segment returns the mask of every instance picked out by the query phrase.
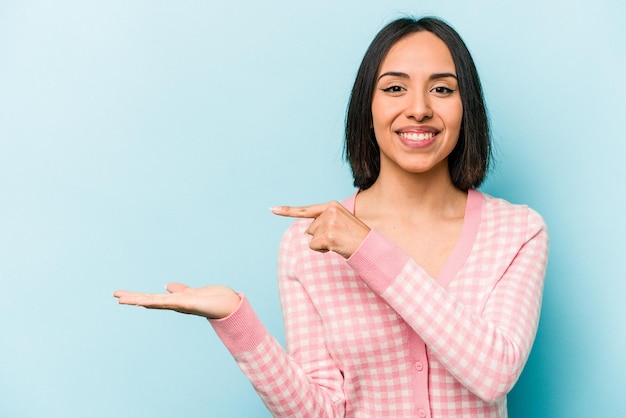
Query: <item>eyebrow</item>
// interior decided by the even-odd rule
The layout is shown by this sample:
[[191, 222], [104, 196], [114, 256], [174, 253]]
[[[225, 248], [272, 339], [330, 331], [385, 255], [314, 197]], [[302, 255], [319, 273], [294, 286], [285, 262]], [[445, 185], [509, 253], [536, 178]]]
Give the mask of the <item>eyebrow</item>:
[[[384, 77], [389, 76], [409, 79], [410, 77], [408, 74], [401, 72], [390, 71], [382, 74], [378, 77], [378, 81]], [[456, 74], [452, 73], [434, 73], [429, 76], [429, 80], [434, 80], [444, 78], [452, 78], [457, 79], [457, 78]]]

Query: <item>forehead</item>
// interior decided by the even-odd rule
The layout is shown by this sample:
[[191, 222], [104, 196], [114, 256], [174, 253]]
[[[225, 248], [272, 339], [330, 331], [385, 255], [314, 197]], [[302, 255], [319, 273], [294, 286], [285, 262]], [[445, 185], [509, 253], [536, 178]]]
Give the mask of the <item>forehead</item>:
[[432, 33], [427, 31], [422, 31], [413, 33], [404, 37], [395, 43], [390, 49], [380, 65], [379, 74], [391, 70], [409, 73], [413, 71], [436, 72], [445, 71], [455, 73], [455, 65], [448, 47], [441, 39]]

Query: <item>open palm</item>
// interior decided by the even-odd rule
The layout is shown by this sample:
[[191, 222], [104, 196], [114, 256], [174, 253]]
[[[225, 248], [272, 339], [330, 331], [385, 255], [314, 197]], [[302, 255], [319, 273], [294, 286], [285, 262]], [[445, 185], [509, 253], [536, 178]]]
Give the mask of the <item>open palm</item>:
[[234, 290], [225, 286], [207, 286], [199, 288], [194, 288], [178, 283], [171, 283], [166, 286], [167, 293], [157, 294], [136, 292], [121, 290], [114, 292], [113, 296], [117, 298], [120, 304], [140, 306], [151, 309], [171, 310], [182, 313], [195, 315], [213, 319], [223, 318], [235, 311], [240, 302], [240, 297]]

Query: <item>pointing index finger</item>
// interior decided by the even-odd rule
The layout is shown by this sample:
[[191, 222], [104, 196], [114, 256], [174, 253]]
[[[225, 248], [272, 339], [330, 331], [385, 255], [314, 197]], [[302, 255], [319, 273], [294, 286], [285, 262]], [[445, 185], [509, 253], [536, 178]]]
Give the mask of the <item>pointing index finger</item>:
[[271, 208], [271, 210], [274, 214], [287, 217], [300, 218], [317, 218], [326, 208], [327, 204], [315, 204], [317, 205], [302, 206], [298, 207], [286, 206], [276, 206]]

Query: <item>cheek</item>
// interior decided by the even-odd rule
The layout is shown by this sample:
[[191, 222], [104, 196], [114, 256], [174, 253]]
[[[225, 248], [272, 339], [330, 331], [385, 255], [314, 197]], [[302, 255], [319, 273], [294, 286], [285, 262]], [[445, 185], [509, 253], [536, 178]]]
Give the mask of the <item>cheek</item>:
[[384, 111], [380, 107], [372, 106], [372, 125], [371, 125], [376, 135], [384, 129], [386, 119], [384, 115]]
[[393, 121], [398, 111], [391, 105], [393, 104], [382, 101], [375, 101], [372, 105], [372, 126], [375, 128], [385, 129], [389, 127]]
[[457, 113], [458, 111], [458, 121], [459, 129], [462, 123], [464, 111], [463, 112], [463, 107], [461, 103], [459, 103]]
[[461, 127], [463, 118], [463, 107], [459, 100], [459, 102], [452, 105], [447, 109], [446, 117], [447, 121], [448, 128], [452, 130], [459, 131]]

